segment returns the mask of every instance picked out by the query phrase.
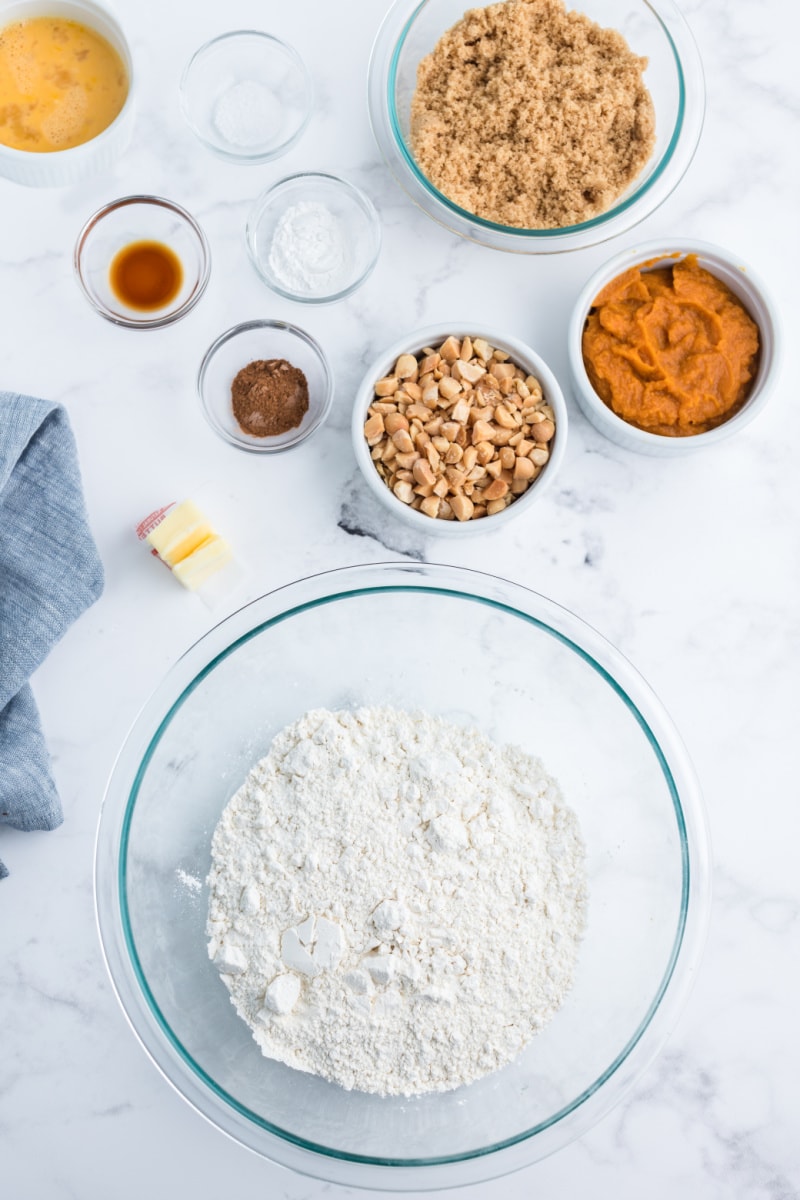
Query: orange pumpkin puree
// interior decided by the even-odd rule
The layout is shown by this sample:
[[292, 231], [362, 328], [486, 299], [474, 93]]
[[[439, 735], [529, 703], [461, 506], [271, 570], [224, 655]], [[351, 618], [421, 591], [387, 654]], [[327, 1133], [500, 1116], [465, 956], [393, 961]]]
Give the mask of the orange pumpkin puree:
[[647, 271], [648, 263], [630, 269], [608, 284], [595, 299], [585, 325], [582, 347], [587, 374], [597, 394], [622, 419], [651, 433], [669, 436], [686, 436], [704, 432], [728, 420], [745, 402], [757, 365], [760, 332], [730, 288], [699, 265], [694, 254], [679, 262]]

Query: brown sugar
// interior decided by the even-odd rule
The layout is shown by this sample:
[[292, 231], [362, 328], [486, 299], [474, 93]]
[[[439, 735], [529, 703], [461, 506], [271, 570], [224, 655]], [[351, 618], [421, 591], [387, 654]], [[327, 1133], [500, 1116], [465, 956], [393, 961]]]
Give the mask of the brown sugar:
[[566, 11], [563, 0], [507, 0], [467, 12], [442, 38], [418, 67], [417, 86], [411, 105], [411, 148], [422, 171], [443, 194], [464, 209], [498, 224], [532, 229], [559, 228], [584, 222], [609, 209], [650, 159], [655, 142], [655, 119], [651, 97], [641, 78], [648, 61], [634, 54], [620, 32], [601, 28], [582, 13]]
[[244, 432], [257, 437], [278, 436], [300, 425], [309, 405], [308, 383], [304, 373], [284, 359], [253, 360], [238, 372], [232, 383], [231, 396], [234, 416]]

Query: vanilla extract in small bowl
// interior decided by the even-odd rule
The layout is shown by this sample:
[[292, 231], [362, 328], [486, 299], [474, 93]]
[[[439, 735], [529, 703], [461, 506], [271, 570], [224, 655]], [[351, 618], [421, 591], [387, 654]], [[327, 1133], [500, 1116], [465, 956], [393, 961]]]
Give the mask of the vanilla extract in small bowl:
[[203, 231], [191, 215], [174, 202], [156, 196], [130, 196], [111, 202], [92, 216], [81, 231], [75, 247], [74, 263], [78, 281], [89, 303], [106, 319], [116, 324], [135, 329], [158, 329], [179, 320], [191, 310], [204, 293], [210, 274], [210, 251]]
[[129, 307], [144, 312], [151, 312], [165, 307], [174, 301], [181, 289], [184, 273], [180, 259], [170, 247], [157, 241], [142, 240], [131, 243], [119, 250], [112, 260], [109, 270], [109, 279], [111, 288], [118, 300]]

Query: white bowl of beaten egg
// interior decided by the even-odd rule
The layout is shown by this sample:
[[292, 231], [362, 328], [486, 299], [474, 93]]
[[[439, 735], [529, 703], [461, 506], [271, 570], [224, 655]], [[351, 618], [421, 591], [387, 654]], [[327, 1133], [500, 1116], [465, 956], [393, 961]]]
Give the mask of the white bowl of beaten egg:
[[129, 48], [119, 23], [104, 7], [87, 0], [21, 0], [0, 7], [0, 175], [26, 186], [61, 186], [71, 184], [104, 170], [125, 151], [130, 140], [133, 124], [133, 67]]

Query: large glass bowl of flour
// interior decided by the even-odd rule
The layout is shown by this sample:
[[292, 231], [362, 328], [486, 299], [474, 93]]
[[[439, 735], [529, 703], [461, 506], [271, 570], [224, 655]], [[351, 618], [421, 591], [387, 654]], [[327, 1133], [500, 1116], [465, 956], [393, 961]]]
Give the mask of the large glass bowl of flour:
[[[155, 1064], [193, 1107], [242, 1144], [286, 1166], [339, 1184], [404, 1191], [454, 1186], [492, 1178], [532, 1163], [580, 1136], [619, 1100], [658, 1052], [676, 1021], [698, 964], [709, 908], [709, 852], [699, 787], [682, 743], [656, 696], [622, 655], [577, 617], [533, 592], [503, 580], [453, 567], [380, 563], [334, 571], [299, 581], [256, 600], [218, 625], [180, 659], [143, 709], [120, 753], [103, 802], [96, 851], [96, 902], [102, 943], [112, 981], [132, 1027]], [[212, 834], [224, 808], [279, 731], [310, 710], [384, 706], [433, 714], [540, 757], [578, 818], [586, 848], [588, 916], [572, 989], [557, 1014], [509, 1066], [457, 1090], [406, 1098], [348, 1090], [265, 1057], [231, 1004], [207, 951], [206, 924]]]

